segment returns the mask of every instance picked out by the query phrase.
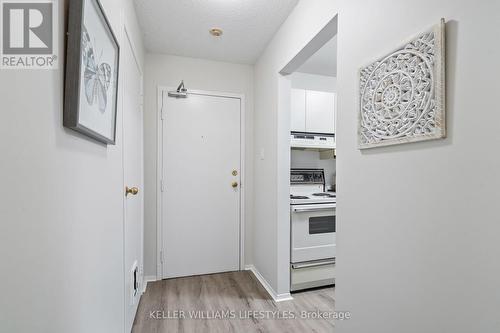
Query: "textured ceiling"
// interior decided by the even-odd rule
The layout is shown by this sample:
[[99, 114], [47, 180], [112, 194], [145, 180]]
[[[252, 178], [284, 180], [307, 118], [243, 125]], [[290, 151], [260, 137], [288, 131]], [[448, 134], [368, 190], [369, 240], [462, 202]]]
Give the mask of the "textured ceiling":
[[297, 70], [298, 72], [321, 75], [330, 76], [336, 77], [337, 73], [337, 36], [335, 36], [321, 48], [312, 56]]
[[[299, 0], [134, 0], [140, 25], [143, 32], [146, 49], [153, 53], [163, 53], [239, 63], [253, 64]], [[217, 27], [223, 29], [223, 35], [217, 39], [212, 36], [208, 32], [211, 27]]]

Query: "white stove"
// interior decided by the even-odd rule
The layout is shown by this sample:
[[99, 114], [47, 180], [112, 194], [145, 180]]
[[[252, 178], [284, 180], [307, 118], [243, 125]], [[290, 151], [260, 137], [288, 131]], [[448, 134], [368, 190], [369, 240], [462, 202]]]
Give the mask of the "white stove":
[[324, 169], [292, 169], [290, 179], [291, 179], [290, 192], [290, 201], [292, 205], [301, 204], [332, 203], [336, 203], [336, 192], [325, 192], [325, 184]]
[[336, 279], [334, 274], [336, 250], [336, 192], [325, 192], [325, 178], [323, 169], [291, 169], [291, 191], [290, 195], [291, 209], [291, 290], [293, 291], [334, 284]]

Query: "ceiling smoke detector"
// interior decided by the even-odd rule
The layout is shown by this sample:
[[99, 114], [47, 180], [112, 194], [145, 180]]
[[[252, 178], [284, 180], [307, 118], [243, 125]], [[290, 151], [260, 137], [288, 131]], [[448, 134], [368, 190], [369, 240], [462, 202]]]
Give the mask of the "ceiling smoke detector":
[[210, 34], [215, 37], [220, 37], [223, 33], [222, 29], [218, 28], [211, 28], [209, 31]]

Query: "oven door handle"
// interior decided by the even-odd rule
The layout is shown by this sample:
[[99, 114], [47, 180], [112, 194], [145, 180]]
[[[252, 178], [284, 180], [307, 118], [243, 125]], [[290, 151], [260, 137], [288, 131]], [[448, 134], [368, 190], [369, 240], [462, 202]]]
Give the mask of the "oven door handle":
[[336, 260], [334, 259], [332, 260], [324, 261], [320, 262], [304, 263], [292, 264], [292, 268], [297, 269], [307, 268], [324, 266], [329, 265], [335, 264], [336, 262]]
[[292, 208], [293, 212], [308, 212], [324, 210], [331, 210], [336, 208], [336, 205], [319, 205], [317, 206], [310, 206], [298, 207], [294, 207]]

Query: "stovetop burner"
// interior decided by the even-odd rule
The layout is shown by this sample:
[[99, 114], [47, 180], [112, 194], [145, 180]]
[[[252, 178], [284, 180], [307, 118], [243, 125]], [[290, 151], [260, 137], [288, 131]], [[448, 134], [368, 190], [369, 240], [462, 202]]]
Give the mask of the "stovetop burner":
[[315, 193], [311, 195], [319, 197], [324, 197], [335, 198], [336, 196], [335, 194], [331, 193]]
[[293, 199], [308, 199], [310, 198], [306, 196], [302, 196], [290, 195], [290, 198]]

